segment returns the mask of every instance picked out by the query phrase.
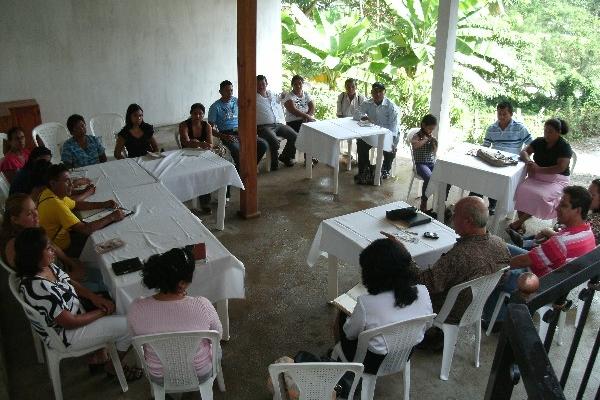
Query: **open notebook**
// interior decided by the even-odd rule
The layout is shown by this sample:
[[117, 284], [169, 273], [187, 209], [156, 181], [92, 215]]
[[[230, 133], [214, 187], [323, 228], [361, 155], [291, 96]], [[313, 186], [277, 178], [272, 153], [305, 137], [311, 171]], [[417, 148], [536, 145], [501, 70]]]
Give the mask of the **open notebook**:
[[369, 294], [366, 288], [361, 282], [352, 288], [347, 292], [339, 296], [332, 301], [334, 305], [346, 314], [351, 315], [356, 305], [357, 301], [356, 302], [357, 297], [365, 294]]

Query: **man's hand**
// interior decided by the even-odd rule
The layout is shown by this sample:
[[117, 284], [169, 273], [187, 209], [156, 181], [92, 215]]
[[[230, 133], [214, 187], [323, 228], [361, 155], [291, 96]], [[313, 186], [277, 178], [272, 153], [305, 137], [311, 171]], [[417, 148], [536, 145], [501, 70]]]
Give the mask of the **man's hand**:
[[205, 149], [211, 149], [211, 144], [210, 144], [206, 142], [200, 142], [199, 145], [200, 148]]
[[88, 185], [92, 184], [92, 182], [89, 178], [81, 177], [83, 178], [78, 178], [74, 179], [72, 183], [74, 187]]
[[220, 137], [221, 140], [225, 142], [232, 143], [236, 140], [236, 136], [234, 135], [225, 134], [221, 134]]
[[96, 191], [96, 186], [92, 184], [90, 184], [84, 189], [83, 194], [89, 196], [93, 195]]

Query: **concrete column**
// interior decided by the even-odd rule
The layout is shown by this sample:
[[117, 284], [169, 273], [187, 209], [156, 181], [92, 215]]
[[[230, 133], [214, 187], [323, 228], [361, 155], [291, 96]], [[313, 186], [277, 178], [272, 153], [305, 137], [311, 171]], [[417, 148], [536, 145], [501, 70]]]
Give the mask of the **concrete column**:
[[449, 133], [450, 124], [449, 107], [450, 100], [452, 93], [452, 82], [454, 55], [456, 44], [457, 19], [459, 0], [441, 0], [439, 6], [439, 11], [436, 35], [436, 42], [434, 71], [430, 107], [431, 113], [437, 117], [439, 122], [438, 127], [434, 134], [438, 139], [440, 151], [443, 151], [448, 145], [451, 139]]

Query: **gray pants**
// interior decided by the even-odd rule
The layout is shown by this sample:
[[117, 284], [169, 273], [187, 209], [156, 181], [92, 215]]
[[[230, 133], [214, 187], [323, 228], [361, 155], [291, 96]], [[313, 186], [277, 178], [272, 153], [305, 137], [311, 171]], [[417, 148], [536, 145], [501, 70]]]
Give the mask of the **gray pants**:
[[278, 162], [279, 148], [280, 146], [278, 136], [287, 140], [286, 144], [281, 155], [282, 159], [289, 160], [294, 160], [296, 151], [295, 144], [297, 134], [292, 128], [286, 125], [278, 123], [273, 124], [259, 125], [257, 127], [257, 132], [258, 136], [268, 142], [271, 155], [271, 166], [275, 166], [277, 169]]

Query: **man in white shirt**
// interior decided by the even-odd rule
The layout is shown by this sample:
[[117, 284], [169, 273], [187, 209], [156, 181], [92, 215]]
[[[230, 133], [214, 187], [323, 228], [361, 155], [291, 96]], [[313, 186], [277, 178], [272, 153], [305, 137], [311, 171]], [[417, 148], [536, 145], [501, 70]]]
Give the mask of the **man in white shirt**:
[[[385, 86], [379, 82], [375, 82], [372, 86], [372, 98], [362, 103], [360, 107], [354, 114], [354, 120], [368, 120], [374, 124], [390, 130], [394, 136], [394, 141], [391, 152], [383, 151], [383, 162], [381, 174], [382, 179], [387, 179], [390, 175], [392, 164], [395, 157], [396, 149], [398, 142], [398, 112], [395, 104], [385, 97]], [[357, 147], [359, 174], [370, 167], [369, 152], [372, 146], [361, 139], [357, 139]]]
[[348, 78], [345, 82], [345, 87], [346, 91], [339, 94], [337, 101], [337, 110], [336, 114], [338, 118], [353, 117], [354, 114], [366, 100], [360, 93], [356, 93], [356, 80], [352, 78]]
[[[296, 132], [290, 127], [280, 122], [284, 120], [283, 114], [283, 110], [276, 95], [267, 90], [267, 78], [263, 75], [257, 75], [257, 82], [256, 110], [257, 130], [258, 136], [268, 142], [271, 155], [271, 170], [278, 170], [278, 160], [290, 167], [295, 164], [295, 160], [296, 147], [295, 149]], [[281, 155], [278, 154], [280, 144], [277, 136], [281, 137], [287, 140]]]

